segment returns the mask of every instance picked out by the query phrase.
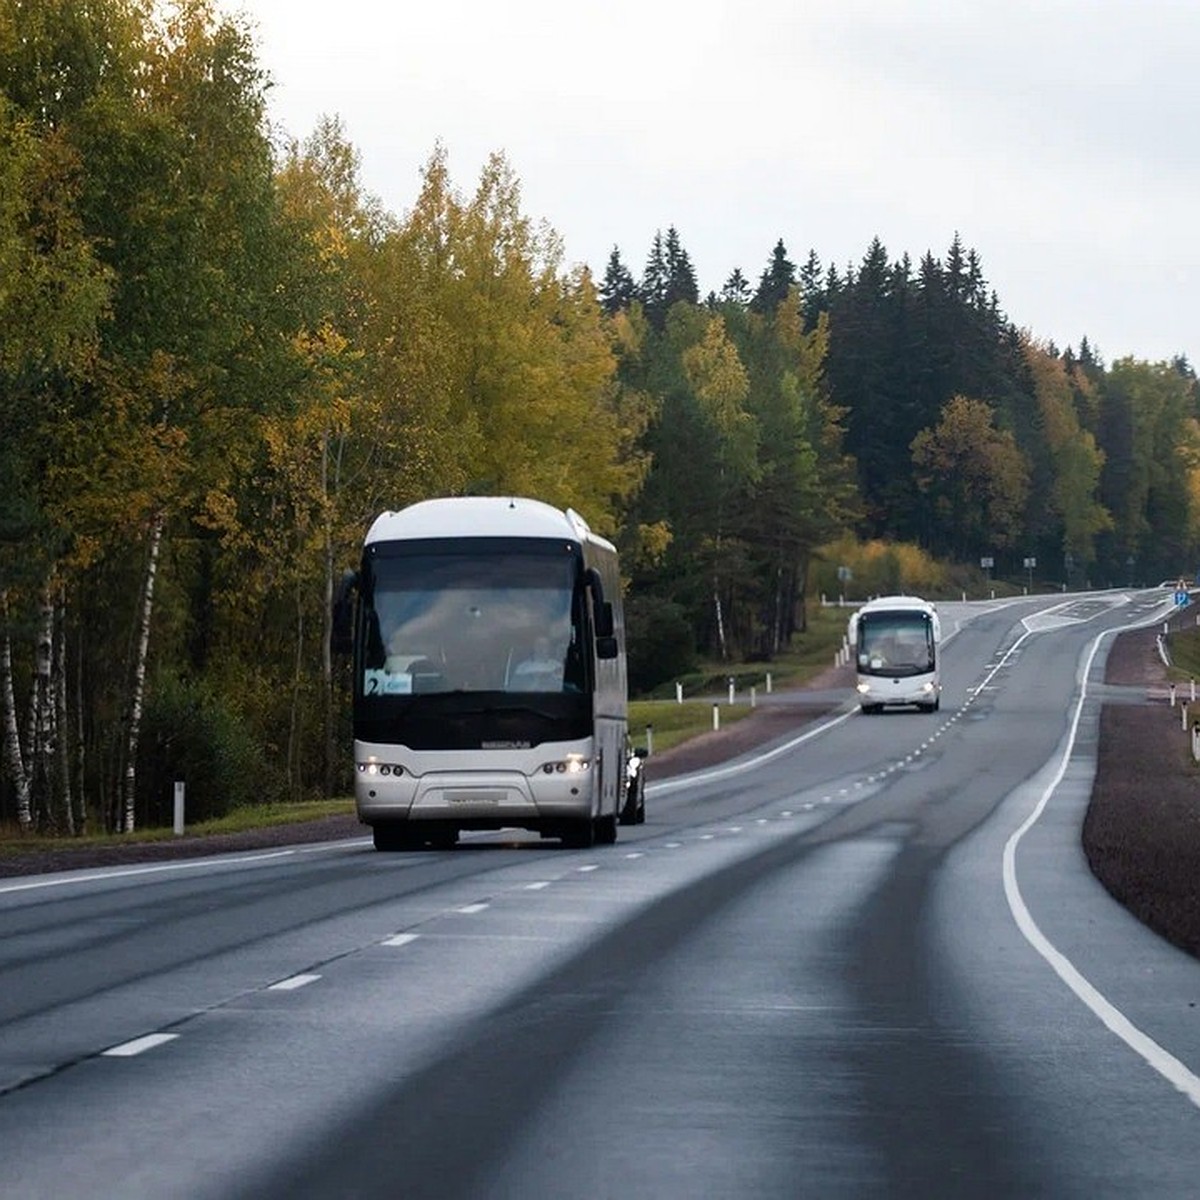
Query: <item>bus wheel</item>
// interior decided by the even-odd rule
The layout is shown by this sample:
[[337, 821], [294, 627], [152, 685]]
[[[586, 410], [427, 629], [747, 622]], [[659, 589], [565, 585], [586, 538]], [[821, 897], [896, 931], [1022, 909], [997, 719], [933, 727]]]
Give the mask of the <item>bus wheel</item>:
[[406, 825], [401, 823], [376, 824], [372, 828], [374, 848], [378, 851], [392, 852], [414, 848], [418, 842]]
[[439, 828], [429, 836], [429, 844], [434, 849], [450, 849], [456, 846], [459, 838], [459, 830], [453, 826]]
[[616, 843], [618, 835], [616, 814], [611, 814], [607, 816], [597, 818], [594, 823], [594, 840], [596, 845], [611, 845]]
[[572, 849], [586, 849], [591, 847], [595, 840], [595, 825], [589, 817], [580, 821], [576, 821], [564, 826], [560, 835], [563, 846]]

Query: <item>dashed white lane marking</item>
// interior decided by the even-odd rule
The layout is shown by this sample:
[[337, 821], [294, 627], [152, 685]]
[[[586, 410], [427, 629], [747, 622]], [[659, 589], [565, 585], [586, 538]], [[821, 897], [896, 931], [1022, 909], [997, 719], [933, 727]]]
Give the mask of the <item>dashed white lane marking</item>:
[[410, 944], [418, 939], [418, 935], [414, 933], [401, 933], [392, 936], [384, 940], [382, 945], [390, 947], [401, 947]]
[[672, 841], [665, 843], [665, 848], [674, 849], [681, 848], [682, 843]]
[[485, 902], [480, 902], [459, 907], [455, 910], [459, 913], [468, 915], [477, 913], [486, 910], [490, 905]]
[[293, 991], [315, 982], [322, 977], [318, 974], [305, 974], [301, 973], [271, 985], [267, 990], [274, 991]]
[[576, 869], [581, 873], [586, 873], [594, 871], [598, 869], [598, 864], [583, 864]]
[[550, 881], [536, 881], [525, 885], [525, 890], [529, 890], [533, 891], [542, 890], [550, 886]]
[[158, 1033], [144, 1036], [110, 1048], [102, 1052], [102, 1056], [117, 1057], [134, 1057], [156, 1047], [177, 1039], [180, 1035], [169, 1033]]
[[1082, 684], [1059, 766], [1030, 815], [1008, 839], [1003, 852], [1003, 881], [1006, 898], [1018, 928], [1027, 941], [1080, 1000], [1113, 1033], [1196, 1106], [1200, 1108], [1200, 1079], [1186, 1066], [1136, 1026], [1092, 984], [1044, 935], [1027, 908], [1016, 878], [1016, 853], [1021, 840], [1040, 818], [1053, 794], [1065, 776], [1076, 739], [1087, 692], [1087, 682], [1093, 660], [1104, 637], [1142, 626], [1133, 624], [1105, 631], [1095, 638], [1082, 670]]
[[644, 856], [644, 852], [630, 852], [624, 856], [627, 860], [631, 860], [640, 858]]
[[707, 841], [714, 840], [715, 835], [709, 833], [707, 834], [700, 834], [699, 840], [703, 841]]

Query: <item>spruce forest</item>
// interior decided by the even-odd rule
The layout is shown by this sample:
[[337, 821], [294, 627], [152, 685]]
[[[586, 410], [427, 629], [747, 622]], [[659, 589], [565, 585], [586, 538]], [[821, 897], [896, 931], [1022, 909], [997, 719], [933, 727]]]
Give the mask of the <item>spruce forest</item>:
[[1054, 588], [1154, 583], [1200, 566], [1200, 402], [1188, 362], [1103, 361], [1096, 347], [1057, 348], [1009, 320], [975, 253], [950, 229], [945, 247], [914, 260], [873, 240], [854, 264], [791, 255], [784, 239], [705, 296], [678, 230], [648, 231], [648, 247], [615, 248], [602, 270], [568, 265], [555, 230], [522, 211], [519, 178], [498, 152], [467, 192], [454, 186], [445, 149], [432, 147], [408, 211], [395, 215], [362, 189], [357, 151], [333, 118], [299, 142], [279, 139], [265, 116], [268, 87], [250, 30], [211, 1], [0, 0], [0, 822], [66, 834], [168, 823], [172, 779], [186, 775], [197, 818], [253, 801], [346, 793], [349, 763], [345, 667], [328, 653], [332, 591], [375, 513], [438, 494], [520, 494], [575, 508], [623, 554], [633, 680], [644, 690], [705, 659], [769, 659], [797, 633], [820, 593], [978, 589], [988, 584]]

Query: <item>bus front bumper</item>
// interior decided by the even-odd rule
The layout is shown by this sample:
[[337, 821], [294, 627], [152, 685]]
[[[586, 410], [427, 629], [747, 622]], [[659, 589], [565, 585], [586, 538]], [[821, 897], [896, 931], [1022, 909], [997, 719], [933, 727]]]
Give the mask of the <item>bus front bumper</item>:
[[387, 774], [361, 772], [356, 780], [355, 796], [359, 819], [368, 824], [387, 821], [431, 821], [477, 827], [500, 827], [592, 816], [592, 779], [583, 772], [573, 775], [566, 772], [528, 776], [518, 772], [469, 772], [436, 771], [418, 777], [405, 772]]
[[860, 678], [856, 688], [860, 705], [864, 707], [911, 705], [929, 706], [937, 702], [940, 690], [937, 683], [927, 678], [914, 679], [910, 678], [871, 677], [867, 679]]

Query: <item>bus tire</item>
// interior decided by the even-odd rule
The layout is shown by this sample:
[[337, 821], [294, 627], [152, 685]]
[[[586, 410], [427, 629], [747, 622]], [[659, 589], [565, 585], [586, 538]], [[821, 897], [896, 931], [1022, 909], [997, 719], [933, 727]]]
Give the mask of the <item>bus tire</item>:
[[377, 824], [372, 827], [373, 844], [376, 851], [387, 852], [401, 851], [413, 848], [419, 843], [405, 823], [392, 822]]
[[593, 846], [595, 839], [595, 825], [591, 818], [585, 818], [564, 826], [560, 835], [563, 847], [573, 849], [587, 849]]
[[598, 845], [612, 845], [616, 843], [618, 837], [617, 820], [616, 814], [609, 815], [596, 818], [594, 822], [594, 842]]
[[459, 832], [456, 826], [442, 826], [430, 834], [428, 840], [432, 849], [446, 850], [454, 848], [457, 844], [459, 839]]

